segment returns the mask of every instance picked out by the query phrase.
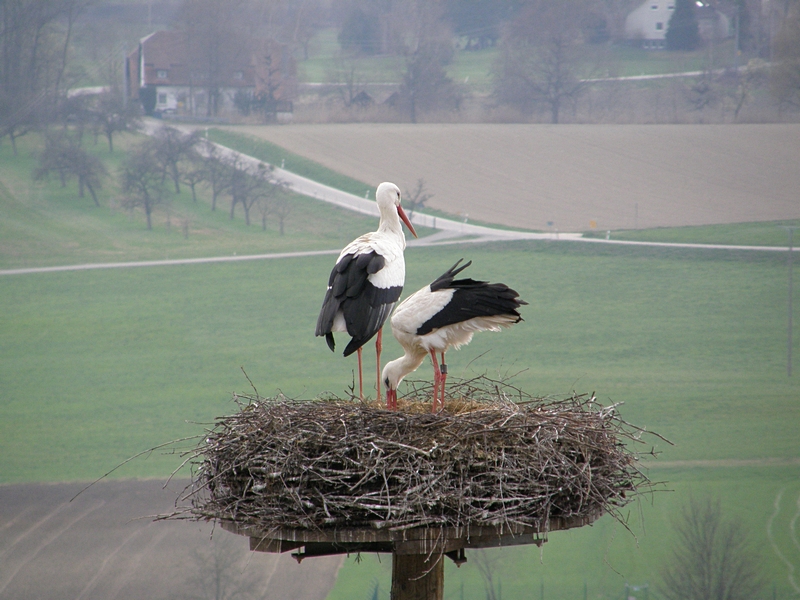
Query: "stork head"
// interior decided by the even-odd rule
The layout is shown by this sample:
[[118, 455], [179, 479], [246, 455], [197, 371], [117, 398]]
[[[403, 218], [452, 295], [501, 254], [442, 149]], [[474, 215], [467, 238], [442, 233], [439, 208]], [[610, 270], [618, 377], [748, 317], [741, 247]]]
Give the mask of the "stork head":
[[376, 193], [376, 201], [382, 216], [389, 213], [394, 210], [415, 238], [418, 237], [412, 224], [401, 206], [401, 192], [397, 185], [389, 182], [383, 182], [378, 187]]
[[387, 399], [387, 408], [391, 410], [397, 410], [397, 388], [404, 377], [418, 368], [426, 356], [424, 349], [422, 352], [411, 352], [407, 351], [403, 356], [387, 363], [382, 372], [381, 380], [386, 387]]
[[403, 359], [399, 358], [386, 364], [382, 372], [382, 379], [383, 383], [386, 387], [387, 409], [392, 410], [397, 410], [397, 387], [407, 373], [403, 367]]

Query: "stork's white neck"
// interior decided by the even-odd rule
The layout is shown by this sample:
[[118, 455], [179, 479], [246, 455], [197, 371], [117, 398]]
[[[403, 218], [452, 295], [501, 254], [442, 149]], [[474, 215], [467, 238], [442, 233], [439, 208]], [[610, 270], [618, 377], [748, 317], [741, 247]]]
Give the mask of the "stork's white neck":
[[382, 375], [382, 381], [388, 378], [394, 390], [398, 388], [397, 387], [404, 377], [418, 368], [424, 360], [427, 353], [424, 349], [417, 347], [410, 350], [405, 348], [405, 354], [401, 357], [390, 362], [385, 365]]
[[405, 241], [405, 236], [402, 227], [402, 223], [396, 209], [393, 204], [391, 207], [384, 210], [381, 206], [381, 215], [378, 232], [390, 234], [397, 236], [403, 240], [403, 246]]

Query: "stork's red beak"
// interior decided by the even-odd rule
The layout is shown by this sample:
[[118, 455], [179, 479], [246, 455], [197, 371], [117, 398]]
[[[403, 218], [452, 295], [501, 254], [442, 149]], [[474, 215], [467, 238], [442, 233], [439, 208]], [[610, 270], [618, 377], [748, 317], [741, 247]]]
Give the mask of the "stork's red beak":
[[397, 391], [387, 387], [386, 398], [387, 396], [387, 410], [397, 410]]
[[398, 215], [408, 228], [414, 237], [416, 238], [418, 237], [413, 226], [410, 221], [408, 217], [400, 205], [398, 205], [397, 208]]

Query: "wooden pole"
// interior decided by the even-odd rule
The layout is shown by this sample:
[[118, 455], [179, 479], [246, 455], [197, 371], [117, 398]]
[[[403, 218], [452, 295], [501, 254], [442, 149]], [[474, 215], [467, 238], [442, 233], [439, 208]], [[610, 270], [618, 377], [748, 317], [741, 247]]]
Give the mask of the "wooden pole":
[[391, 600], [442, 600], [444, 584], [444, 555], [430, 554], [402, 554], [392, 553], [392, 581]]

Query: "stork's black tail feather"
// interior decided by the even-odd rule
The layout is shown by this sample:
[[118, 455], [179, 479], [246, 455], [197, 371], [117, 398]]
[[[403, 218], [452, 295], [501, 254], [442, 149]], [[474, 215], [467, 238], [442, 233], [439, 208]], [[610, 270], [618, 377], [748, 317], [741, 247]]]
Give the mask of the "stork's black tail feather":
[[455, 265], [431, 284], [431, 292], [452, 288], [453, 294], [448, 304], [448, 310], [440, 311], [415, 332], [419, 335], [424, 335], [437, 328], [465, 321], [472, 318], [504, 315], [513, 318], [518, 322], [523, 320], [517, 309], [528, 303], [519, 298], [518, 292], [502, 283], [492, 283], [467, 279], [455, 280], [455, 276], [471, 264], [471, 261], [459, 268], [460, 259]]
[[430, 285], [431, 291], [435, 291], [449, 287], [453, 282], [456, 276], [472, 264], [471, 260], [459, 268], [458, 266], [463, 260], [463, 258], [457, 261], [450, 269], [435, 280]]

